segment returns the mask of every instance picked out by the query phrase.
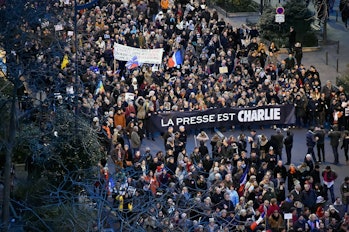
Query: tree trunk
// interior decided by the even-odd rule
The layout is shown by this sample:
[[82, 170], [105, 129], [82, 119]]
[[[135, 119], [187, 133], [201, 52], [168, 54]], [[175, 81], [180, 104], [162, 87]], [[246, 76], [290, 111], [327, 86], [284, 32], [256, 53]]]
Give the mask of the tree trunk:
[[16, 129], [16, 85], [15, 83], [14, 90], [11, 108], [10, 122], [8, 130], [8, 136], [6, 152], [6, 157], [4, 171], [4, 183], [3, 198], [2, 221], [3, 225], [2, 226], [2, 231], [8, 231], [9, 222], [10, 218], [10, 197], [12, 181], [11, 178], [12, 158], [13, 148], [15, 139]]

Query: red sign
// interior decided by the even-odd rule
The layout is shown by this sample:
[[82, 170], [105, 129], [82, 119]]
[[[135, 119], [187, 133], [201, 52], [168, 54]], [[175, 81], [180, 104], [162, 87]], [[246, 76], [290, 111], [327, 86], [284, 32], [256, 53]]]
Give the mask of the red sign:
[[277, 7], [276, 9], [276, 13], [279, 14], [284, 14], [284, 8], [282, 7]]

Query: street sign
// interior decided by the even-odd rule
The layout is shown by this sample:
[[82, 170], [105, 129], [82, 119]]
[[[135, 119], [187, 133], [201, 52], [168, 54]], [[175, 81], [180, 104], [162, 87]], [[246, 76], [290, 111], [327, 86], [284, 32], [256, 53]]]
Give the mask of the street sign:
[[284, 14], [285, 11], [283, 7], [277, 7], [276, 10], [276, 14]]
[[275, 17], [275, 22], [278, 23], [284, 23], [285, 21], [285, 15], [283, 14], [276, 14]]

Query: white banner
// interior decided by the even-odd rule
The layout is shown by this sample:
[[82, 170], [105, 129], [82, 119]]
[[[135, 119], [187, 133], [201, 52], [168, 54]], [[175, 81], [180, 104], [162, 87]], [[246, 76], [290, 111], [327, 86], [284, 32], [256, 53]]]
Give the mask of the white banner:
[[114, 55], [114, 59], [123, 61], [127, 61], [131, 60], [134, 56], [136, 56], [139, 63], [144, 64], [161, 64], [162, 62], [163, 49], [144, 49], [136, 48], [119, 44], [115, 43], [114, 44], [114, 49], [113, 53]]

